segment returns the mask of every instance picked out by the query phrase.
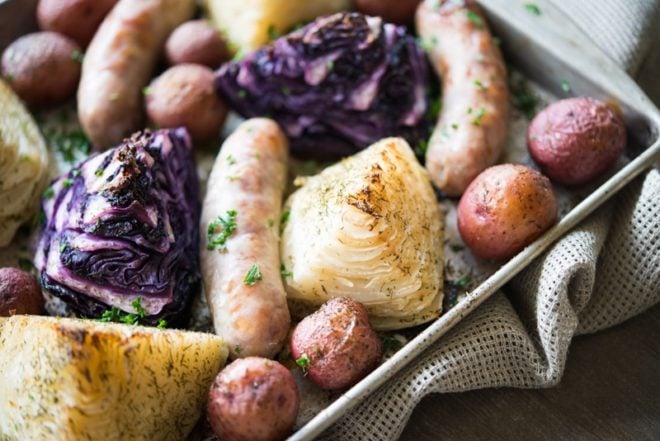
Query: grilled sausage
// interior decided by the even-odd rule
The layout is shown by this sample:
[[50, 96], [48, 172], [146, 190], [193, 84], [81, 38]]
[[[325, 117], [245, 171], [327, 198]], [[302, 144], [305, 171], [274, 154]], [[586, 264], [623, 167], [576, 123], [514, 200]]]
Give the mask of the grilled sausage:
[[279, 227], [281, 208], [287, 173], [288, 143], [284, 134], [274, 121], [262, 118], [247, 120], [226, 140], [216, 160], [208, 182], [208, 187], [202, 210], [201, 225], [203, 249], [201, 253], [202, 275], [208, 303], [216, 331], [229, 344], [232, 357], [258, 356], [273, 357], [280, 349], [287, 336], [290, 324], [290, 317], [280, 271], [279, 245]]
[[426, 155], [426, 165], [436, 186], [448, 196], [459, 196], [479, 173], [496, 162], [502, 151], [507, 132], [507, 121], [509, 110], [509, 95], [507, 81], [506, 67], [498, 47], [493, 40], [482, 13], [473, 0], [467, 0], [459, 2], [446, 0], [426, 0], [419, 5], [416, 14], [416, 24], [419, 35], [426, 47], [433, 66], [442, 79], [443, 97], [443, 107], [430, 141]]
[[82, 75], [78, 91], [78, 112], [80, 121], [91, 142], [102, 147], [112, 146], [134, 131], [141, 128], [144, 118], [142, 90], [150, 81], [160, 52], [169, 33], [180, 24], [191, 18], [195, 10], [195, 0], [120, 0], [104, 20], [94, 37], [85, 55], [82, 68]]

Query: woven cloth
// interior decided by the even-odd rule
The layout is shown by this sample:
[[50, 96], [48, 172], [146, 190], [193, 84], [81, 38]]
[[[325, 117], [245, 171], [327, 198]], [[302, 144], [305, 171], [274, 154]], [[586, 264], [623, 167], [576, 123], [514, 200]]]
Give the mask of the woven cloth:
[[[342, 440], [391, 440], [399, 436], [415, 406], [427, 393], [454, 392], [490, 387], [510, 387], [533, 388], [554, 386], [561, 380], [571, 339], [576, 335], [593, 332], [615, 325], [641, 312], [660, 301], [660, 173], [655, 168], [636, 180], [548, 250], [500, 292], [493, 296], [386, 384], [356, 407], [323, 434], [322, 438]], [[652, 86], [660, 76], [659, 1], [582, 0], [578, 1], [547, 0], [566, 12], [587, 35], [609, 56], [633, 75], [642, 67], [641, 78], [647, 78]], [[536, 1], [542, 11], [544, 2]]]

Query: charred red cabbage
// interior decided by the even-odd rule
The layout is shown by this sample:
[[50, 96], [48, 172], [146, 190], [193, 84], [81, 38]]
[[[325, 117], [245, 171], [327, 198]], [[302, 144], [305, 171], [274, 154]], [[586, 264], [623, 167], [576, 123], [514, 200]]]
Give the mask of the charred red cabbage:
[[54, 181], [44, 195], [43, 208], [45, 220], [35, 263], [43, 286], [54, 295], [60, 298], [79, 314], [88, 317], [99, 317], [113, 307], [129, 313], [139, 313], [142, 323], [154, 324], [163, 318], [171, 325], [181, 325], [190, 300], [199, 288], [198, 249], [198, 226], [200, 210], [198, 199], [198, 182], [190, 138], [184, 128], [136, 134], [122, 145], [88, 159], [77, 168]]
[[382, 22], [380, 18], [370, 17], [354, 12], [337, 14], [321, 18], [236, 62], [225, 64], [217, 71], [215, 84], [218, 92], [235, 110], [245, 117], [266, 116], [273, 118], [283, 127], [290, 139], [293, 153], [304, 156], [327, 158], [351, 154], [386, 136], [402, 136], [414, 147], [428, 137], [429, 123], [425, 116], [428, 106], [427, 89], [429, 82], [429, 71], [424, 52], [404, 27]]

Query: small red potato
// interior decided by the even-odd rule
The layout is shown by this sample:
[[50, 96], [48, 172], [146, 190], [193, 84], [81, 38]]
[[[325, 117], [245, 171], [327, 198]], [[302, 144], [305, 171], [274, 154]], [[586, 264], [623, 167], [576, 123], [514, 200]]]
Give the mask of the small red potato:
[[304, 318], [295, 328], [291, 337], [291, 352], [297, 363], [314, 383], [323, 389], [336, 390], [346, 389], [359, 381], [377, 366], [382, 356], [382, 342], [370, 325], [366, 309], [361, 303], [349, 298], [342, 297], [329, 300], [314, 313]]
[[231, 58], [230, 52], [225, 41], [222, 37], [219, 31], [206, 20], [193, 20], [182, 24], [174, 30], [167, 40], [165, 47], [165, 53], [168, 63], [172, 65], [191, 63], [204, 65], [213, 69], [217, 68], [224, 62]]
[[555, 182], [567, 185], [580, 185], [590, 182], [612, 167], [623, 152], [626, 144], [626, 130], [621, 117], [608, 105], [592, 98], [578, 97], [559, 101], [547, 107], [536, 116], [529, 127], [527, 138], [529, 152], [542, 171]]
[[227, 107], [216, 94], [213, 85], [214, 75], [212, 70], [204, 66], [191, 64], [183, 64], [172, 67], [155, 79], [151, 83], [145, 90], [147, 115], [152, 123], [161, 128], [172, 128], [182, 126], [186, 127], [194, 140], [199, 141], [207, 141], [219, 136], [227, 114]]
[[355, 6], [358, 11], [364, 14], [372, 16], [380, 16], [387, 22], [406, 25], [412, 23], [417, 6], [422, 0], [355, 0]]
[[536, 239], [555, 223], [557, 215], [557, 202], [550, 181], [540, 173], [528, 167], [511, 164], [503, 164], [488, 168], [474, 179], [460, 199], [457, 212], [458, 229], [464, 242], [477, 256], [487, 259], [502, 260], [513, 256]]
[[18, 314], [32, 314], [37, 315], [43, 313], [44, 309], [44, 299], [40, 288], [33, 276], [17, 268], [5, 267], [7, 268], [0, 268], [0, 316], [5, 317]]
[[81, 70], [80, 56], [81, 56], [80, 46], [69, 38], [55, 32], [38, 32], [22, 36], [7, 47], [2, 56], [1, 65], [2, 75], [8, 82], [19, 97], [29, 105], [37, 107], [57, 104], [72, 96], [76, 89], [80, 78]]
[[74, 40], [83, 48], [88, 45], [102, 21], [118, 0], [40, 0], [37, 7], [37, 19], [41, 29], [60, 33], [69, 37]]
[[233, 362], [223, 369], [216, 378], [210, 390], [207, 411], [208, 419], [215, 434], [223, 441], [275, 441], [283, 439], [291, 433], [298, 413], [300, 401], [298, 389], [291, 372], [278, 362], [260, 357], [247, 357]]

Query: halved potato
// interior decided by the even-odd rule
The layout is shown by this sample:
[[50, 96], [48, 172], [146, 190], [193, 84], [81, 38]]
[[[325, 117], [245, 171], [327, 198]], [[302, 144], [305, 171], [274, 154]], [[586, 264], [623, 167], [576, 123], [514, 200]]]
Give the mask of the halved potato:
[[0, 319], [0, 440], [184, 440], [199, 418], [215, 375], [225, 363], [228, 351], [221, 338], [211, 334], [97, 322], [88, 320], [19, 315]]

